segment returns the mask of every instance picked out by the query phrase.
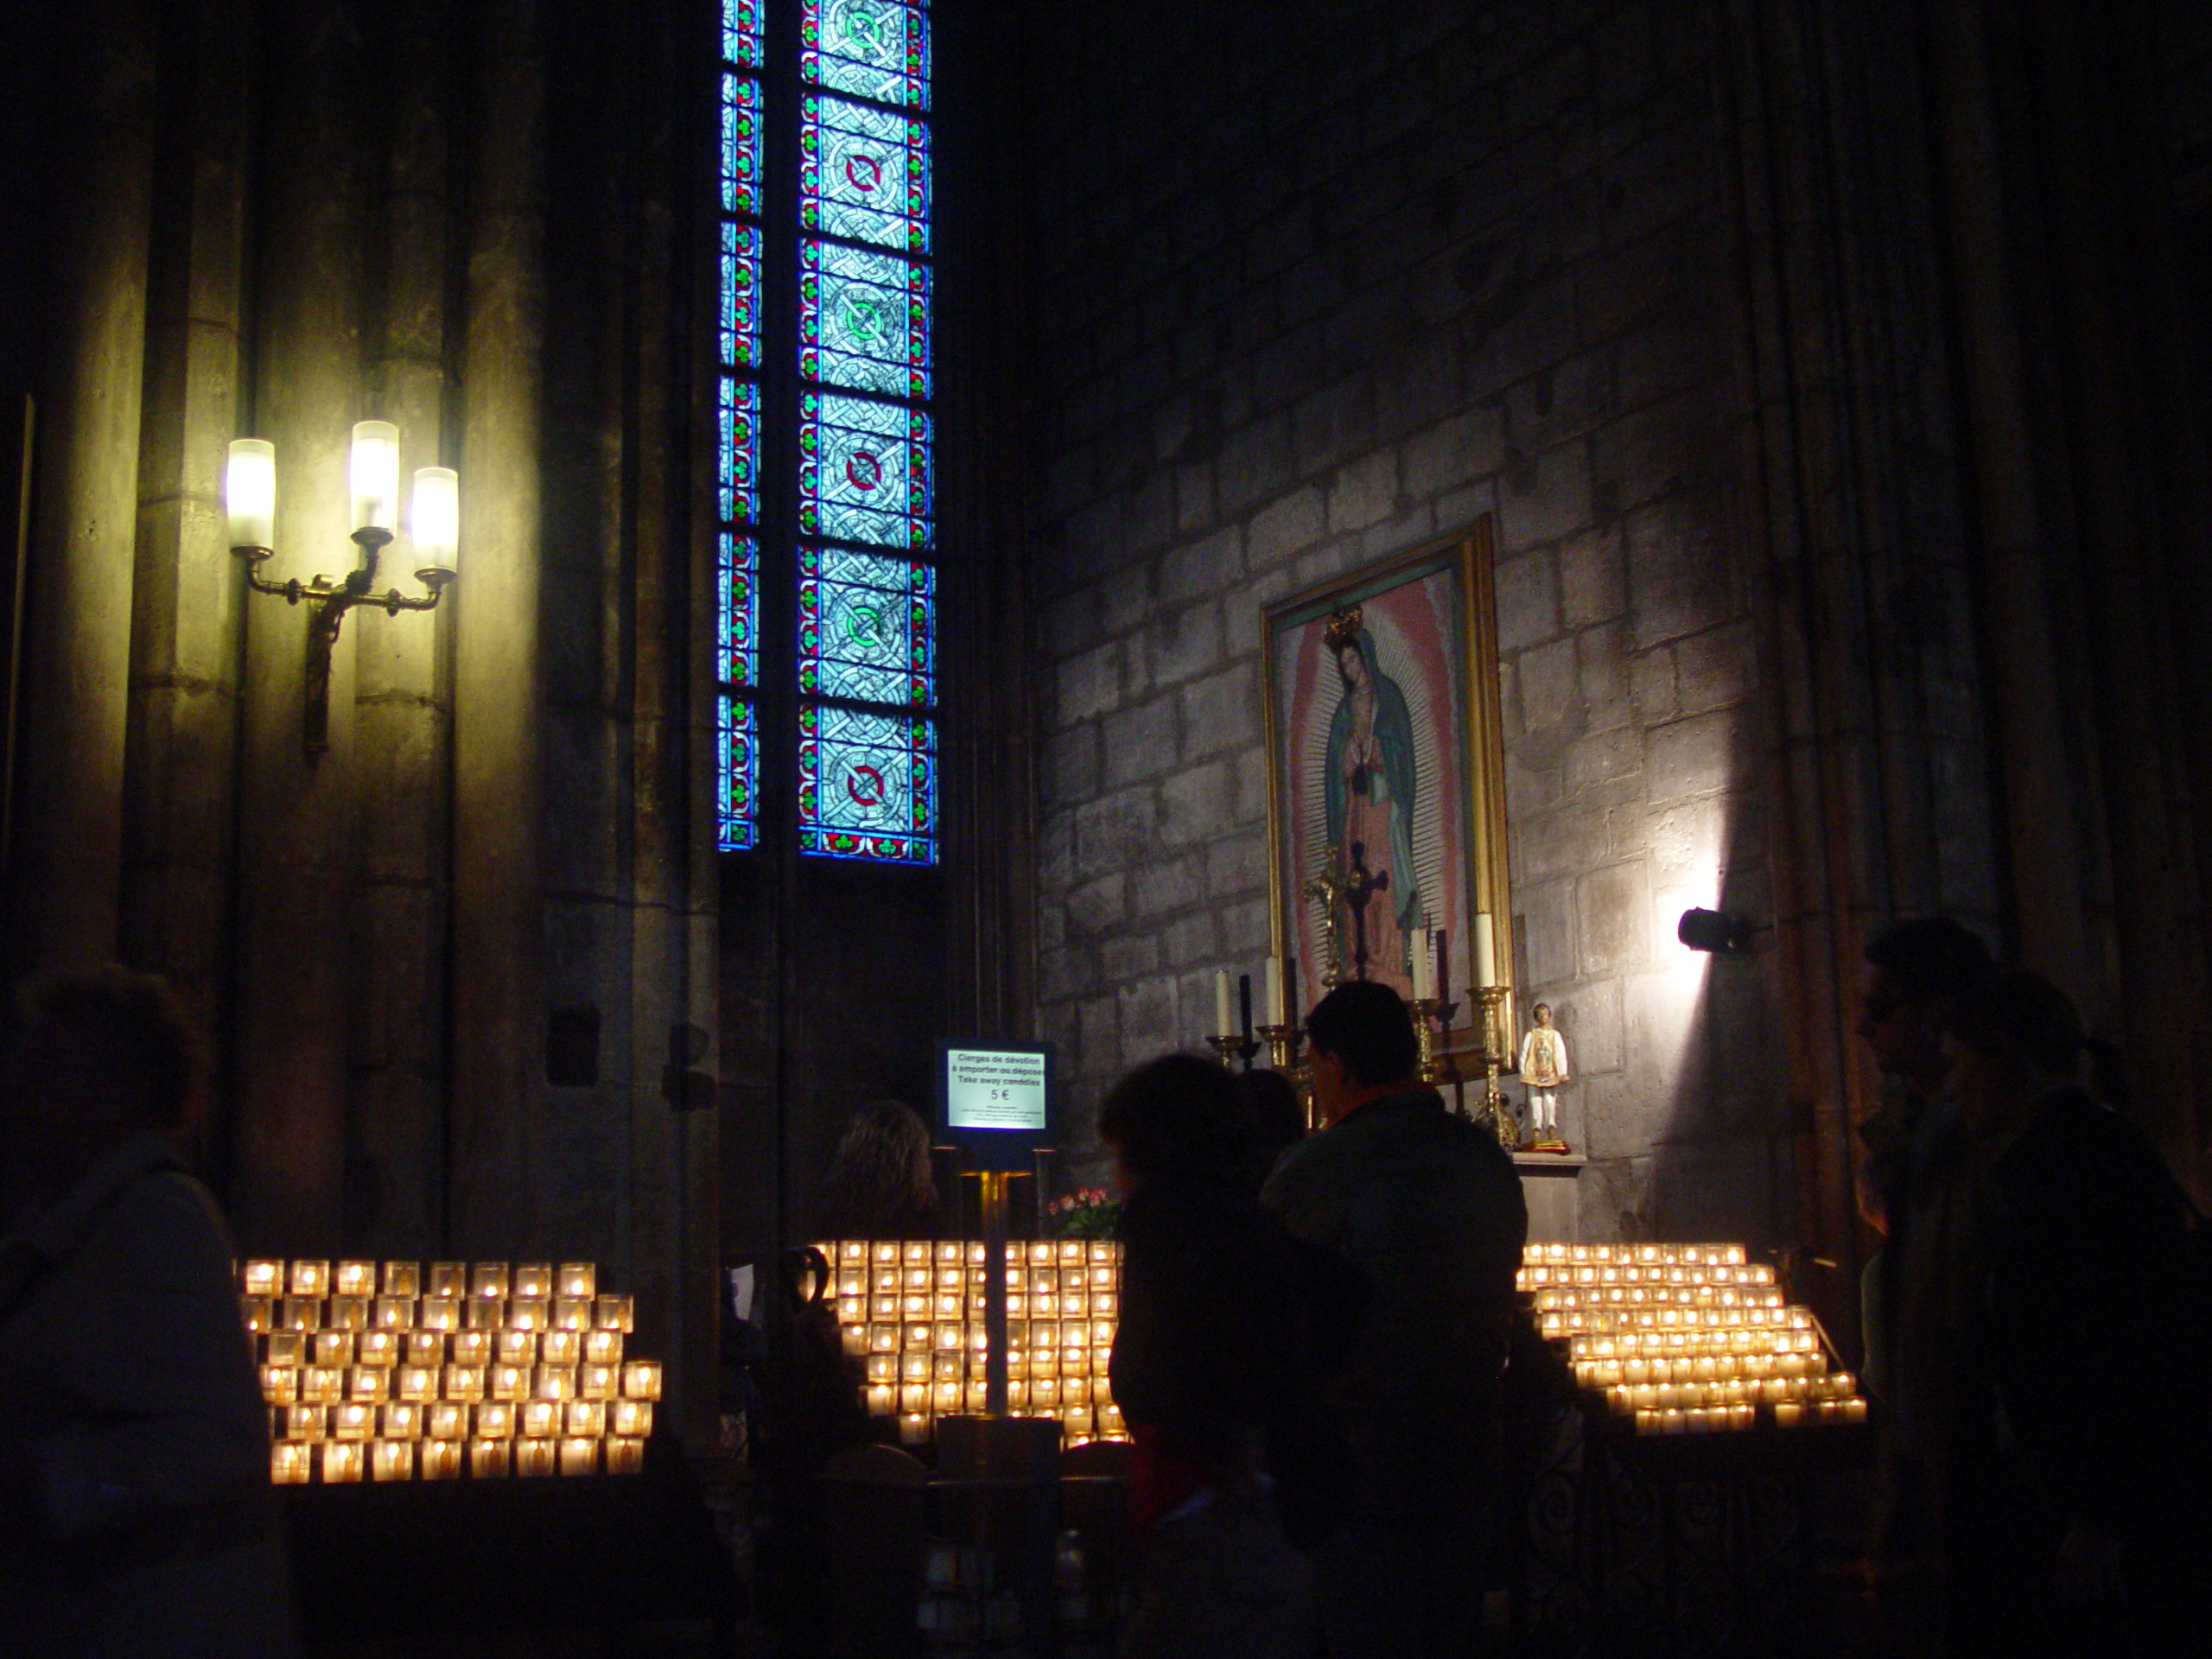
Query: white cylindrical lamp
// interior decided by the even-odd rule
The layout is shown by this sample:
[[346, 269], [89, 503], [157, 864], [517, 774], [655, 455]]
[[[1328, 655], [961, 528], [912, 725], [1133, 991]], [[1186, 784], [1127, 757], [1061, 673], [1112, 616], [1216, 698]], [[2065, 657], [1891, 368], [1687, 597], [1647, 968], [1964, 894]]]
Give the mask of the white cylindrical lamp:
[[410, 525], [418, 575], [434, 570], [450, 575], [456, 572], [459, 523], [457, 474], [453, 468], [433, 467], [416, 470]]
[[353, 425], [350, 468], [352, 520], [356, 536], [363, 531], [381, 531], [388, 537], [396, 530], [399, 488], [398, 429], [394, 423], [380, 421], [363, 421]]
[[273, 442], [254, 438], [239, 438], [230, 442], [225, 482], [225, 498], [231, 547], [267, 549], [273, 546], [275, 471]]

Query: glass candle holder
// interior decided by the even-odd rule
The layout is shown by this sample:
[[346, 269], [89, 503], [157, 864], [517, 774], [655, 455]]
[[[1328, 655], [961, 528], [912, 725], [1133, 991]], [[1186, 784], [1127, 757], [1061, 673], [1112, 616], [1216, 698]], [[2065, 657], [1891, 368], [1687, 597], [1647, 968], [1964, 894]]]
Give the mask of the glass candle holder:
[[444, 1397], [458, 1402], [473, 1402], [484, 1399], [489, 1384], [490, 1371], [485, 1366], [449, 1363], [444, 1369], [442, 1391]]
[[474, 1409], [474, 1434], [480, 1438], [509, 1439], [517, 1433], [519, 1407], [512, 1402], [484, 1402], [476, 1404]]
[[374, 1262], [359, 1261], [340, 1261], [335, 1266], [332, 1277], [332, 1294], [348, 1297], [363, 1298], [372, 1296], [376, 1290], [376, 1269]]
[[[582, 1361], [590, 1363], [619, 1365], [623, 1355], [623, 1332], [610, 1329], [595, 1329], [584, 1334], [582, 1351]], [[861, 1331], [862, 1344], [865, 1348], [865, 1329]], [[848, 1326], [849, 1332], [855, 1327]]]
[[318, 1365], [302, 1368], [300, 1374], [299, 1397], [303, 1403], [323, 1405], [334, 1403], [340, 1398], [343, 1392], [344, 1374], [340, 1368]]
[[[897, 1386], [885, 1382], [864, 1385], [864, 1400], [868, 1414], [872, 1416], [890, 1416], [897, 1414]], [[635, 1405], [642, 1402], [621, 1402], [622, 1405]]]
[[387, 1330], [369, 1330], [358, 1334], [356, 1340], [356, 1363], [380, 1367], [391, 1367], [398, 1362], [401, 1351], [400, 1333]]
[[422, 1278], [420, 1264], [413, 1261], [387, 1261], [382, 1265], [381, 1290], [383, 1294], [390, 1298], [411, 1300], [422, 1294]]
[[365, 1446], [358, 1441], [341, 1441], [334, 1440], [326, 1441], [319, 1448], [321, 1480], [327, 1484], [359, 1483], [363, 1471]]
[[308, 1362], [313, 1357], [308, 1339], [303, 1333], [286, 1331], [270, 1331], [260, 1336], [262, 1362], [269, 1364], [296, 1367]]
[[588, 1297], [565, 1295], [556, 1299], [551, 1305], [550, 1323], [552, 1329], [570, 1333], [585, 1332], [592, 1328], [592, 1303]]
[[492, 1334], [493, 1355], [498, 1363], [513, 1365], [532, 1365], [537, 1361], [538, 1338], [535, 1331], [522, 1329], [504, 1329]]
[[299, 1259], [290, 1262], [287, 1281], [288, 1292], [291, 1296], [318, 1299], [330, 1294], [330, 1268], [327, 1260]]
[[471, 1364], [489, 1364], [493, 1359], [496, 1332], [460, 1331], [450, 1333], [446, 1338], [448, 1357], [455, 1363]]
[[368, 1440], [374, 1433], [376, 1407], [367, 1402], [349, 1401], [329, 1408], [329, 1439], [335, 1440], [357, 1441]]
[[594, 1322], [598, 1328], [617, 1331], [628, 1335], [634, 1331], [634, 1300], [628, 1294], [599, 1295], [594, 1301]]
[[377, 1482], [410, 1480], [415, 1477], [416, 1447], [412, 1440], [378, 1440], [370, 1446], [370, 1469], [372, 1478]]
[[415, 1300], [410, 1297], [385, 1295], [378, 1297], [373, 1303], [372, 1324], [375, 1329], [394, 1332], [406, 1332], [414, 1324], [416, 1307]]
[[394, 1394], [398, 1400], [416, 1403], [426, 1402], [438, 1397], [438, 1370], [432, 1366], [410, 1364], [397, 1368], [394, 1380]]
[[543, 1332], [550, 1324], [550, 1303], [547, 1298], [518, 1295], [510, 1300], [506, 1306], [505, 1328], [517, 1332]]
[[426, 1297], [458, 1300], [467, 1295], [468, 1274], [467, 1263], [454, 1262], [441, 1262], [431, 1263], [423, 1281], [423, 1294]]
[[535, 1398], [543, 1401], [563, 1402], [575, 1398], [577, 1384], [576, 1367], [540, 1363], [534, 1370], [531, 1392]]
[[582, 1400], [603, 1402], [616, 1397], [620, 1391], [620, 1372], [616, 1366], [601, 1363], [587, 1363], [577, 1368], [577, 1397]]
[[572, 1367], [579, 1363], [582, 1347], [580, 1333], [573, 1331], [549, 1330], [539, 1335], [539, 1357], [545, 1364]]
[[299, 1371], [294, 1367], [265, 1365], [260, 1368], [259, 1377], [264, 1403], [273, 1406], [287, 1406], [296, 1403], [299, 1398]]
[[550, 1262], [518, 1263], [513, 1269], [511, 1289], [504, 1294], [518, 1298], [541, 1300], [550, 1299], [553, 1293], [554, 1269]]
[[[495, 1365], [488, 1369], [488, 1382], [490, 1397], [495, 1400], [518, 1402], [530, 1397], [531, 1368], [513, 1365]], [[448, 1387], [448, 1393], [454, 1397], [460, 1397]]]
[[350, 1400], [380, 1404], [390, 1397], [391, 1370], [382, 1367], [357, 1364], [349, 1369], [347, 1374], [347, 1395]]
[[929, 1439], [929, 1419], [925, 1414], [916, 1412], [903, 1414], [899, 1421], [900, 1443], [906, 1446], [916, 1446], [926, 1444]]
[[446, 1356], [446, 1338], [443, 1332], [426, 1331], [411, 1331], [406, 1333], [405, 1363], [435, 1368], [443, 1363]]
[[616, 1436], [606, 1440], [606, 1472], [611, 1475], [634, 1475], [642, 1472], [645, 1442], [640, 1439]]
[[464, 1324], [469, 1331], [496, 1332], [505, 1325], [507, 1303], [500, 1298], [473, 1296], [463, 1304]]
[[564, 1477], [590, 1476], [598, 1472], [600, 1441], [595, 1438], [569, 1437], [559, 1441], [559, 1473]]
[[559, 1266], [556, 1276], [554, 1294], [563, 1299], [591, 1299], [596, 1293], [596, 1276], [594, 1264], [587, 1262], [564, 1262]]
[[378, 1434], [385, 1440], [411, 1440], [419, 1438], [423, 1432], [423, 1407], [416, 1402], [398, 1402], [384, 1404], [378, 1410]]
[[324, 1324], [330, 1329], [356, 1332], [367, 1328], [369, 1322], [369, 1304], [367, 1299], [355, 1296], [333, 1295], [328, 1300], [328, 1313]]
[[523, 1402], [517, 1408], [517, 1433], [521, 1438], [550, 1439], [559, 1434], [561, 1424], [561, 1407], [558, 1402], [535, 1400]]
[[467, 1433], [469, 1408], [462, 1402], [438, 1400], [423, 1404], [421, 1421], [424, 1435], [432, 1440], [455, 1440], [465, 1439]]
[[461, 1476], [464, 1459], [464, 1443], [457, 1439], [424, 1440], [420, 1450], [420, 1478], [425, 1481], [456, 1479]]
[[321, 1442], [327, 1436], [327, 1408], [319, 1404], [297, 1404], [285, 1408], [283, 1413], [283, 1434], [287, 1440], [310, 1443]]
[[303, 1333], [317, 1332], [321, 1325], [322, 1303], [320, 1298], [287, 1295], [276, 1305], [275, 1327]]
[[596, 1440], [607, 1433], [607, 1414], [604, 1402], [572, 1400], [562, 1406], [562, 1433], [568, 1437], [587, 1437]]
[[470, 1476], [477, 1478], [507, 1478], [512, 1471], [512, 1441], [505, 1439], [477, 1439], [468, 1442], [468, 1465]]
[[458, 1300], [450, 1296], [431, 1295], [422, 1299], [417, 1318], [419, 1327], [428, 1332], [448, 1332], [458, 1331], [461, 1325]]
[[315, 1454], [313, 1446], [293, 1441], [279, 1441], [271, 1446], [271, 1480], [276, 1484], [308, 1484], [312, 1478]]
[[497, 1262], [480, 1262], [474, 1265], [469, 1276], [469, 1294], [472, 1299], [503, 1300], [510, 1294], [510, 1274], [507, 1263]]
[[513, 1442], [515, 1449], [515, 1471], [518, 1476], [526, 1478], [543, 1478], [556, 1475], [557, 1465], [557, 1442], [550, 1439], [519, 1439]]
[[984, 1413], [988, 1407], [988, 1387], [985, 1382], [976, 1379], [970, 1379], [964, 1384], [963, 1402], [966, 1412], [973, 1414]]
[[318, 1332], [312, 1336], [313, 1363], [327, 1367], [343, 1367], [353, 1363], [354, 1351], [354, 1338], [353, 1333], [346, 1332]]

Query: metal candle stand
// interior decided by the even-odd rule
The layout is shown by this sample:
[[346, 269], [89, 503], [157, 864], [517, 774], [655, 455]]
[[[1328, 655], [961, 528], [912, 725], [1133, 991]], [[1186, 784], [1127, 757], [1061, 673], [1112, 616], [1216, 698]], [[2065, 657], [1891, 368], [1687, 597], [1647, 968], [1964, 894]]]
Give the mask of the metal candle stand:
[[1482, 1007], [1482, 1062], [1484, 1071], [1484, 1088], [1476, 1120], [1489, 1123], [1503, 1147], [1510, 1152], [1520, 1146], [1520, 1131], [1498, 1080], [1506, 1057], [1503, 1052], [1504, 1036], [1500, 1027], [1500, 1013], [1511, 991], [1509, 986], [1495, 985], [1475, 988], [1471, 993]]

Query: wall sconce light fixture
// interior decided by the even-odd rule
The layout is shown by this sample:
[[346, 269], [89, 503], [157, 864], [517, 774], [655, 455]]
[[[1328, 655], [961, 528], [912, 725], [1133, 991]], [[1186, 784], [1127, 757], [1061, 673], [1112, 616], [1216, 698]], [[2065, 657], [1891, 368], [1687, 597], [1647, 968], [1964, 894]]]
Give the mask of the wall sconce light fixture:
[[1747, 918], [1699, 906], [1686, 910], [1680, 918], [1677, 932], [1678, 941], [1691, 950], [1716, 954], [1738, 954], [1747, 950], [1757, 926]]
[[327, 750], [331, 657], [346, 612], [359, 605], [376, 605], [395, 617], [403, 610], [431, 611], [457, 573], [458, 480], [453, 469], [429, 467], [416, 471], [410, 525], [423, 597], [372, 592], [380, 558], [395, 538], [399, 488], [398, 429], [389, 422], [365, 421], [353, 427], [350, 473], [353, 541], [362, 562], [337, 581], [320, 574], [304, 584], [296, 577], [280, 583], [263, 576], [261, 568], [273, 553], [276, 483], [274, 445], [259, 438], [234, 439], [229, 448], [225, 493], [232, 550], [245, 562], [249, 586], [255, 591], [283, 596], [291, 605], [309, 602], [304, 745], [310, 758]]

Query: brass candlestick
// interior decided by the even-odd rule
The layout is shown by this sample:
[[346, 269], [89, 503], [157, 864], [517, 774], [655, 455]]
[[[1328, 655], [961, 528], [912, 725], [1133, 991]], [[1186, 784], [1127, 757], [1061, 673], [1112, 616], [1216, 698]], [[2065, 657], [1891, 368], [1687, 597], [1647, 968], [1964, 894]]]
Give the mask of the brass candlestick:
[[1484, 1090], [1478, 1117], [1490, 1125], [1506, 1151], [1516, 1150], [1520, 1143], [1519, 1130], [1498, 1081], [1504, 1058], [1504, 1036], [1501, 1030], [1501, 1010], [1510, 995], [1510, 988], [1501, 984], [1475, 988], [1473, 994], [1482, 1007], [1482, 1058], [1485, 1076]]
[[1205, 1039], [1217, 1053], [1225, 1069], [1236, 1070], [1238, 1058], [1243, 1061], [1244, 1070], [1249, 1071], [1252, 1058], [1257, 1052], [1259, 1045], [1233, 1034], [1211, 1035]]
[[1435, 1085], [1453, 1080], [1455, 1071], [1443, 1041], [1448, 1031], [1448, 1021], [1459, 1005], [1434, 997], [1414, 999], [1408, 1006], [1414, 1017], [1419, 1052], [1419, 1077], [1422, 1082]]
[[1270, 1066], [1292, 1082], [1303, 1108], [1306, 1129], [1310, 1132], [1319, 1128], [1313, 1096], [1311, 1067], [1301, 1054], [1303, 1031], [1294, 1024], [1259, 1026], [1255, 1034], [1268, 1045]]

